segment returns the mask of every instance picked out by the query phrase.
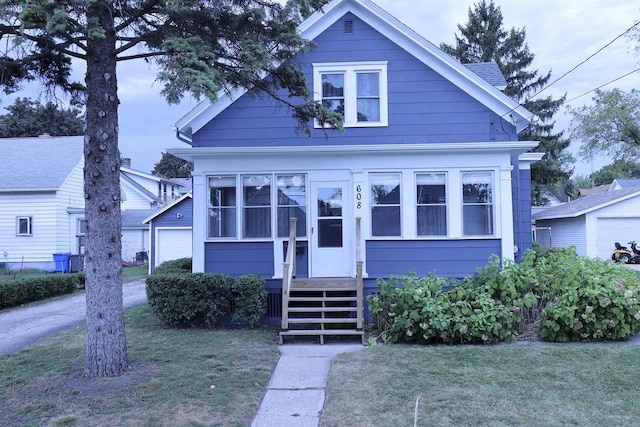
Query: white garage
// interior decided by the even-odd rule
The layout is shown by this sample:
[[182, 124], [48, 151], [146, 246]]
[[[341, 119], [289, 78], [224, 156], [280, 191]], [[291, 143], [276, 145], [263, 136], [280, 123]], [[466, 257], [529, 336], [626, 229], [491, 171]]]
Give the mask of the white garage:
[[601, 217], [597, 219], [597, 239], [598, 257], [605, 259], [611, 256], [616, 242], [624, 246], [629, 246], [628, 243], [633, 240], [640, 242], [640, 217], [632, 217], [604, 218]]
[[157, 266], [166, 261], [187, 257], [192, 257], [192, 201], [191, 194], [186, 194], [175, 202], [146, 219], [144, 223], [149, 225], [149, 232], [151, 253], [149, 257], [149, 267], [151, 273]]
[[156, 267], [166, 261], [192, 256], [192, 227], [176, 228], [165, 228], [159, 227], [155, 229], [156, 234], [155, 243], [156, 250], [154, 255]]
[[574, 246], [579, 255], [604, 259], [610, 259], [616, 241], [625, 246], [631, 240], [640, 241], [640, 187], [605, 192], [584, 196], [564, 204], [552, 207], [537, 213], [532, 216], [536, 228], [544, 229], [550, 237], [547, 241], [538, 243], [547, 244], [550, 240], [552, 247], [567, 247]]

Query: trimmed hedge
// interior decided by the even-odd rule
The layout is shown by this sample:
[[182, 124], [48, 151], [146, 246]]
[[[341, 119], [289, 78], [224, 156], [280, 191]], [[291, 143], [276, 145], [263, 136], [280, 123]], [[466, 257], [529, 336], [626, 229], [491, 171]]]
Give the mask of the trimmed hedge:
[[8, 308], [52, 297], [68, 294], [80, 289], [84, 289], [85, 277], [84, 273], [76, 273], [72, 274], [47, 275], [24, 278], [9, 282], [0, 283], [0, 309]]
[[235, 279], [227, 275], [208, 273], [178, 273], [160, 274], [154, 273], [146, 279], [147, 299], [155, 314], [166, 324], [175, 327], [214, 327], [225, 317], [229, 317], [236, 322], [245, 322], [252, 326], [257, 325], [266, 312], [267, 291], [264, 286], [265, 282], [262, 277], [254, 275], [241, 276]]
[[166, 261], [161, 264], [154, 269], [153, 274], [160, 274], [183, 273], [192, 273], [192, 257], [186, 257], [174, 260]]

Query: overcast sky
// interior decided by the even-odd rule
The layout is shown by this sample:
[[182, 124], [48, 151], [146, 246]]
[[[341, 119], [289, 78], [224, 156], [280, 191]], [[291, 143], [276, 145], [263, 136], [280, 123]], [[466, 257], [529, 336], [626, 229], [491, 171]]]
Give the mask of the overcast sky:
[[[640, 3], [635, 0], [494, 0], [495, 4], [501, 8], [504, 29], [525, 28], [527, 45], [535, 57], [533, 67], [543, 74], [550, 70], [554, 81], [621, 34], [640, 19]], [[189, 100], [177, 106], [169, 106], [159, 94], [162, 85], [154, 82], [154, 73], [143, 64], [123, 63], [118, 68], [120, 106], [120, 149], [124, 157], [131, 157], [133, 169], [149, 172], [167, 148], [185, 146], [175, 138], [172, 125], [196, 105], [195, 101]], [[477, 2], [473, 0], [374, 0], [386, 11], [436, 45], [442, 43], [453, 44], [458, 24], [467, 24], [468, 10]], [[623, 37], [542, 93], [557, 98], [566, 93], [569, 101], [639, 67], [640, 55], [633, 50], [640, 43]], [[610, 89], [617, 87], [624, 90], [640, 87], [640, 73], [637, 72], [602, 89]], [[587, 174], [610, 162], [598, 158], [592, 166], [582, 159], [576, 167], [576, 173]], [[564, 106], [556, 116], [557, 130], [568, 128], [569, 117]], [[574, 108], [591, 103], [592, 93], [567, 103]], [[13, 101], [3, 96], [1, 107], [10, 105]], [[23, 91], [20, 96], [34, 96]]]

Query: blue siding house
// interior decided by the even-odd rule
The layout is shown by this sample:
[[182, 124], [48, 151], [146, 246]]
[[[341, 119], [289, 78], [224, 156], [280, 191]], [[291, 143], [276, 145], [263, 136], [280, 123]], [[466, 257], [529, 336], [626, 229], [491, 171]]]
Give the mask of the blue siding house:
[[356, 278], [360, 264], [365, 293], [376, 290], [375, 279], [415, 271], [421, 275], [433, 271], [442, 276], [463, 277], [486, 263], [491, 254], [514, 260], [530, 246], [530, 164], [540, 159], [540, 154], [527, 153], [539, 142], [518, 140], [518, 134], [529, 127], [533, 115], [501, 92], [505, 82], [495, 64], [461, 65], [369, 0], [334, 0], [299, 26], [302, 36], [315, 42], [317, 48], [297, 58], [315, 98], [344, 116], [344, 132], [322, 129], [312, 122], [312, 137], [299, 132], [288, 108], [271, 99], [243, 93], [222, 94], [217, 103], [203, 102], [176, 124], [179, 139], [191, 146], [168, 151], [193, 163], [193, 270], [233, 274], [256, 273], [266, 278], [271, 293], [279, 293], [286, 278], [286, 250], [289, 240], [289, 219], [296, 218], [295, 261], [297, 278]]

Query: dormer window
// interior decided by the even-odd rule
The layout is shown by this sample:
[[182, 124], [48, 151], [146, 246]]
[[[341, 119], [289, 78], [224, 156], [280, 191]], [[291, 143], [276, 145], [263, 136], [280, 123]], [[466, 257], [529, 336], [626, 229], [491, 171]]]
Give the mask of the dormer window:
[[315, 99], [322, 102], [324, 106], [342, 115], [344, 127], [371, 127], [388, 125], [387, 74], [387, 62], [360, 62], [358, 63], [336, 63], [314, 64], [314, 93]]

